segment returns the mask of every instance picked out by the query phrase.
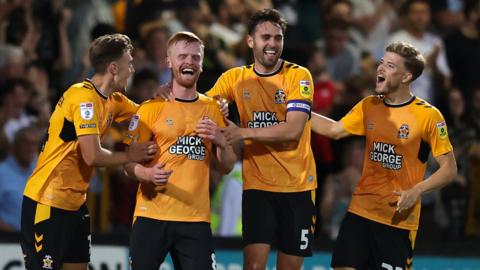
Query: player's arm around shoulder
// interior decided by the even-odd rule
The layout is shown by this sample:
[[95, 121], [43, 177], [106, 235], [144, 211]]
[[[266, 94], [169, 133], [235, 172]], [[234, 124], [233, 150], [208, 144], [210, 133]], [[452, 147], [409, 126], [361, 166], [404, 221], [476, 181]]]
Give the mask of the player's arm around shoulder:
[[[129, 146], [126, 151], [121, 151], [113, 152], [101, 146], [100, 135], [98, 131], [98, 116], [95, 116], [95, 107], [91, 113], [92, 114], [91, 118], [97, 120], [89, 124], [97, 126], [97, 132], [86, 133], [78, 137], [80, 147], [82, 156], [87, 165], [94, 166], [115, 166], [122, 165], [128, 162], [142, 162], [146, 160], [151, 160], [157, 151], [157, 147], [153, 142], [135, 143]], [[85, 113], [80, 112], [82, 118], [84, 119]], [[82, 125], [88, 125], [87, 123]]]

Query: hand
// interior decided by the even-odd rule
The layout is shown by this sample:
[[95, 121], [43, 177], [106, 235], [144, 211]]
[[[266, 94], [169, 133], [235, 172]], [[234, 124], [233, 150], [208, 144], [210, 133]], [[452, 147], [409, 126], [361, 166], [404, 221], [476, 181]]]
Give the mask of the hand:
[[220, 95], [216, 95], [213, 97], [217, 102], [217, 103], [219, 106], [221, 112], [224, 118], [227, 118], [229, 114], [229, 112], [228, 103], [226, 99], [221, 97]]
[[151, 182], [157, 186], [162, 186], [167, 184], [169, 178], [173, 171], [164, 169], [165, 165], [164, 163], [159, 163], [150, 168], [145, 168], [145, 171], [146, 181]]
[[158, 96], [168, 101], [175, 101], [175, 97], [172, 92], [172, 86], [171, 82], [161, 85], [155, 90], [154, 97], [156, 97]]
[[426, 59], [427, 65], [429, 65], [435, 67], [437, 62], [436, 62], [438, 57], [441, 50], [441, 49], [440, 45], [437, 44], [433, 46], [433, 49], [429, 55], [428, 55]]
[[400, 197], [397, 203], [397, 207], [396, 210], [400, 213], [413, 207], [418, 200], [421, 194], [421, 190], [417, 187], [413, 187], [413, 188], [403, 191], [394, 191], [394, 194]]
[[206, 118], [199, 120], [196, 126], [196, 132], [200, 138], [211, 140], [214, 144], [218, 146], [223, 147], [227, 144], [227, 140], [226, 139], [223, 135], [221, 130], [220, 130], [215, 122], [210, 119]]
[[227, 119], [225, 119], [227, 123], [227, 128], [226, 126], [223, 130], [223, 133], [226, 139], [229, 144], [232, 144], [240, 140], [246, 139], [242, 131], [246, 129], [239, 128], [234, 122], [233, 122]]
[[131, 163], [132, 162], [142, 163], [153, 159], [156, 153], [158, 148], [155, 142], [149, 141], [150, 142], [138, 143], [133, 143], [128, 147], [127, 152], [128, 159]]

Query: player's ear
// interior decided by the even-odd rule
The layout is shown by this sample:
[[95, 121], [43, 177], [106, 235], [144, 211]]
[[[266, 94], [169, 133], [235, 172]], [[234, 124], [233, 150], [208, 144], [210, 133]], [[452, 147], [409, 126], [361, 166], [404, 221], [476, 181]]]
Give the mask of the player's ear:
[[247, 35], [247, 45], [250, 47], [248, 48], [253, 48], [253, 37], [251, 35]]
[[172, 64], [170, 59], [168, 55], [166, 58], [166, 61], [168, 68], [172, 68]]
[[107, 71], [113, 75], [116, 75], [118, 72], [118, 66], [116, 62], [111, 62], [108, 66], [107, 70], [109, 70]]
[[408, 72], [406, 72], [402, 77], [402, 83], [407, 83], [411, 81], [413, 76], [412, 73]]

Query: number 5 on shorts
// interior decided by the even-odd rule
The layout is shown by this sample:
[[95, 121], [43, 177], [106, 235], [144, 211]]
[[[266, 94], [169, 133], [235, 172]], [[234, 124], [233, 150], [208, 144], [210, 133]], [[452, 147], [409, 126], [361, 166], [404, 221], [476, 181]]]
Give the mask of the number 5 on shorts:
[[302, 229], [301, 232], [301, 242], [300, 249], [303, 250], [307, 249], [309, 242], [308, 238], [307, 236], [309, 231], [307, 230], [309, 229]]

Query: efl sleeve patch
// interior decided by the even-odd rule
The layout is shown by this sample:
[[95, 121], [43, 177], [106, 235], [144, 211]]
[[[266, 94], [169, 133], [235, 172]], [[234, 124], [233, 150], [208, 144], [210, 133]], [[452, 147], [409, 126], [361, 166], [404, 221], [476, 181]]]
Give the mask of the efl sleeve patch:
[[80, 103], [80, 113], [81, 117], [85, 120], [92, 120], [94, 115], [94, 106], [93, 102], [83, 102], [85, 103]]
[[289, 100], [287, 104], [287, 112], [292, 111], [301, 111], [306, 113], [310, 115], [311, 111], [311, 105], [308, 101], [302, 100]]
[[307, 98], [311, 98], [313, 92], [312, 90], [312, 86], [310, 81], [304, 80], [300, 80], [299, 84], [299, 88], [301, 96]]
[[448, 136], [447, 128], [446, 123], [447, 122], [443, 121], [436, 124], [437, 130], [438, 135], [440, 139], [446, 139]]
[[131, 120], [129, 124], [128, 130], [131, 131], [132, 131], [136, 130], [138, 126], [139, 118], [140, 118], [139, 115], [135, 114], [136, 115], [133, 115]]

